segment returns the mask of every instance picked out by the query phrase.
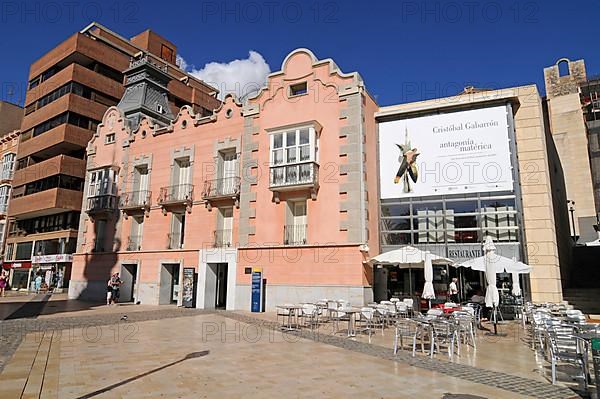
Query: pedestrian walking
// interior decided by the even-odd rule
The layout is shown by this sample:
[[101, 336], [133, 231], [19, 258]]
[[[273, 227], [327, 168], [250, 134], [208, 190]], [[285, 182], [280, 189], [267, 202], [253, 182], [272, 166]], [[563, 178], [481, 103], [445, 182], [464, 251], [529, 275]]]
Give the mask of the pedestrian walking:
[[5, 290], [8, 284], [8, 277], [3, 270], [0, 275], [0, 294], [3, 298], [5, 295]]
[[110, 306], [112, 302], [112, 287], [111, 282], [112, 278], [107, 281], [107, 287], [106, 302], [107, 306]]
[[110, 284], [112, 288], [112, 293], [111, 300], [112, 298], [112, 303], [116, 304], [118, 301], [120, 294], [120, 287], [122, 283], [122, 281], [119, 276], [119, 273], [114, 273], [111, 278], [110, 280]]

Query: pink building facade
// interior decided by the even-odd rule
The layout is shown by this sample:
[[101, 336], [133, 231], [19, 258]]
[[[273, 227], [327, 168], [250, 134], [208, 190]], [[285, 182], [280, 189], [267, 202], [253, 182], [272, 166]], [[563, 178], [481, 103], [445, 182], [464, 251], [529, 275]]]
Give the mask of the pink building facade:
[[374, 114], [379, 110], [357, 73], [344, 74], [331, 59], [319, 60], [307, 49], [298, 49], [287, 56], [280, 71], [270, 74], [265, 87], [243, 105], [229, 95], [210, 117], [197, 115], [187, 106], [174, 116], [163, 106], [168, 81], [163, 71], [145, 59], [133, 61], [127, 73], [126, 93], [118, 106], [109, 108], [88, 147], [86, 189], [69, 291], [70, 298], [103, 299], [109, 274], [119, 271], [123, 279], [122, 300], [151, 304], [184, 303], [184, 273], [195, 272], [193, 303], [200, 308], [251, 309], [251, 269], [261, 269], [265, 284], [265, 303], [267, 311], [282, 303], [312, 301], [322, 298], [342, 298], [358, 304], [372, 300], [372, 270], [365, 260], [379, 253], [378, 220], [377, 144]]

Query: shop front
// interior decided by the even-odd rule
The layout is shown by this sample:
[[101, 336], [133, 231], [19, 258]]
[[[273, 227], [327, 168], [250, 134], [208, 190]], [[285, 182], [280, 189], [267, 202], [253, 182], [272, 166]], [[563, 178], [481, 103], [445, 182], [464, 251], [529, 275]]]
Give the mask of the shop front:
[[32, 267], [34, 276], [41, 275], [43, 280], [43, 281], [48, 289], [57, 292], [61, 292], [68, 287], [71, 271], [71, 267], [73, 259], [72, 254], [56, 254], [52, 255], [40, 255], [32, 257]]
[[[405, 117], [399, 116], [394, 120], [385, 120], [379, 122], [380, 218], [380, 243], [382, 253], [408, 245], [452, 260], [457, 263], [483, 255], [482, 244], [486, 237], [492, 238], [500, 255], [522, 261], [525, 253], [520, 190], [514, 183], [518, 178], [511, 104], [505, 104], [444, 113]], [[433, 283], [438, 301], [445, 301], [451, 279], [458, 277], [461, 301], [485, 291], [482, 273], [460, 268], [434, 265]], [[375, 279], [387, 284], [388, 296], [419, 296], [424, 284], [423, 269], [408, 270], [388, 267], [385, 278]], [[503, 283], [505, 277], [500, 275], [499, 284]]]
[[9, 279], [9, 285], [12, 290], [27, 291], [30, 283], [32, 280], [32, 261], [13, 261], [11, 262], [4, 262], [3, 267], [4, 269], [9, 271], [10, 274]]

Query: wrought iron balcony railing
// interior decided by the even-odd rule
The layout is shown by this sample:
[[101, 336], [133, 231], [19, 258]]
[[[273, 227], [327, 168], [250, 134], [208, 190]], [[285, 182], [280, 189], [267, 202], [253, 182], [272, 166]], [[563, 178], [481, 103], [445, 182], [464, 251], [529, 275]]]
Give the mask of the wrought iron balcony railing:
[[120, 194], [119, 203], [119, 209], [149, 208], [151, 204], [151, 191], [147, 190], [140, 190], [138, 191], [128, 192]]
[[307, 224], [295, 224], [293, 225], [288, 225], [284, 226], [284, 245], [303, 245], [307, 244]]
[[137, 251], [141, 250], [142, 236], [140, 235], [135, 235], [133, 236], [129, 236], [128, 238], [127, 247], [127, 251]]
[[224, 177], [226, 178], [221, 178], [209, 180], [205, 180], [202, 194], [202, 198], [206, 199], [229, 198], [238, 196], [240, 192], [240, 177]]
[[169, 233], [168, 236], [168, 246], [167, 244], [168, 249], [182, 249], [183, 247], [183, 236], [179, 233]]
[[171, 204], [186, 203], [190, 203], [193, 201], [193, 197], [194, 185], [190, 184], [179, 184], [181, 185], [176, 185], [164, 187], [160, 188], [160, 194], [158, 199], [158, 203], [162, 205]]
[[233, 237], [231, 229], [223, 229], [219, 230], [214, 230], [214, 248], [220, 248], [231, 247], [233, 244]]

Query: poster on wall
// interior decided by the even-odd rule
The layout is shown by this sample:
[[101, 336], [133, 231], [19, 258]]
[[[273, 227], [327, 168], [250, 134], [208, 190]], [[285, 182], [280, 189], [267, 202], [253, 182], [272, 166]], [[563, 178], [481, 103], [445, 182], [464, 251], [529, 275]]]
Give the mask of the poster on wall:
[[512, 191], [513, 182], [508, 130], [507, 111], [505, 106], [494, 107], [427, 116], [379, 123], [380, 192], [383, 199], [498, 191]]
[[194, 290], [195, 268], [183, 268], [183, 306], [187, 308], [194, 307]]

